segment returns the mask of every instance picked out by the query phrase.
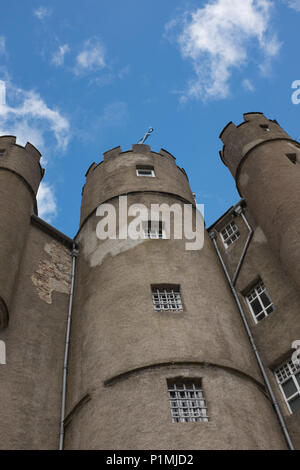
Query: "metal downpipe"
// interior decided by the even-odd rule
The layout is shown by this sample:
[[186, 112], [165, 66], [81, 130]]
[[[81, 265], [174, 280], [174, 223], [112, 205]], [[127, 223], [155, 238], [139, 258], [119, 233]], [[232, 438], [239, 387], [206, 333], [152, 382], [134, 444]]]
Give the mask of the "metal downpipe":
[[75, 243], [73, 243], [72, 252], [71, 254], [72, 258], [71, 288], [70, 290], [69, 307], [68, 312], [67, 325], [65, 345], [65, 351], [63, 369], [62, 393], [61, 412], [60, 426], [59, 445], [59, 450], [63, 450], [64, 446], [64, 440], [65, 428], [64, 424], [66, 405], [66, 396], [67, 380], [68, 364], [69, 354], [70, 336], [72, 316], [72, 311], [74, 290], [75, 272], [76, 264], [76, 260], [78, 255], [78, 251]]

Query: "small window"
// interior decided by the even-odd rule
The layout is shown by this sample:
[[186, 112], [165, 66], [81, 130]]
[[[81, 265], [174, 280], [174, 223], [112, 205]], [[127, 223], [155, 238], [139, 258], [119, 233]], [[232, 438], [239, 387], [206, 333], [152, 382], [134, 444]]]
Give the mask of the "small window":
[[144, 238], [149, 239], [164, 239], [165, 237], [164, 223], [161, 221], [144, 221], [142, 224], [144, 234]]
[[172, 286], [152, 286], [152, 298], [154, 310], [159, 311], [182, 311], [183, 309], [182, 300], [180, 290], [180, 286], [176, 285]]
[[287, 158], [294, 164], [298, 163], [297, 162], [297, 157], [296, 153], [290, 153], [286, 154]]
[[189, 379], [179, 378], [177, 379], [167, 380], [168, 392], [172, 422], [178, 423], [181, 422], [208, 422], [208, 414], [200, 379]]
[[261, 124], [260, 126], [264, 131], [269, 132], [270, 130], [269, 126], [266, 124]]
[[5, 150], [4, 149], [0, 149], [0, 156], [1, 158], [4, 154]]
[[221, 230], [221, 234], [223, 242], [226, 248], [227, 248], [235, 241], [240, 237], [240, 233], [236, 224], [232, 221]]
[[300, 366], [295, 364], [290, 360], [284, 364], [275, 371], [275, 376], [280, 387], [282, 393], [284, 397], [286, 403], [291, 414], [300, 409]]
[[136, 172], [137, 176], [151, 177], [155, 177], [154, 167], [152, 166], [146, 166], [142, 165], [136, 167]]
[[263, 319], [268, 316], [273, 312], [274, 308], [273, 304], [263, 282], [260, 280], [249, 292], [246, 296], [247, 303], [256, 323], [257, 323]]

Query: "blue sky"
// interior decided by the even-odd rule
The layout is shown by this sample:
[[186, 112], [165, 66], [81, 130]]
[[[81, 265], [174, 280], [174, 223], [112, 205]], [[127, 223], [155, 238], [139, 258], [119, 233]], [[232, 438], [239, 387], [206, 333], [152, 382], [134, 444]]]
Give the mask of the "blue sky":
[[221, 144], [218, 135], [228, 121], [241, 122], [243, 112], [260, 111], [279, 122], [295, 139], [300, 139], [300, 106], [292, 103], [292, 82], [300, 79], [299, 44], [300, 0], [162, 0], [102, 0], [64, 0], [32, 1], [11, 0], [2, 5], [0, 23], [0, 134], [15, 134], [20, 144], [30, 141], [41, 150], [46, 171], [39, 197], [40, 216], [70, 236], [75, 234], [78, 227], [82, 187], [85, 181], [85, 173], [92, 161], [101, 161], [103, 152], [118, 145], [127, 150], [142, 137], [150, 125], [155, 131], [147, 142], [155, 152], [164, 147], [177, 158], [178, 165], [186, 169], [198, 202], [205, 204], [206, 225], [210, 224], [239, 199], [233, 179], [218, 157]]

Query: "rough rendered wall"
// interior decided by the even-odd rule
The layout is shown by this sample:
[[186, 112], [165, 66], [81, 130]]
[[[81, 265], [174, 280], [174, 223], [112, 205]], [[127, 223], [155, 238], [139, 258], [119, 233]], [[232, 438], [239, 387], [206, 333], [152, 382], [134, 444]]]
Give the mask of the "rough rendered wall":
[[68, 308], [71, 261], [68, 249], [32, 224], [21, 264], [8, 328], [2, 331], [0, 337], [6, 342], [7, 356], [7, 364], [0, 366], [0, 394], [1, 398], [0, 417], [0, 449], [58, 449], [58, 443], [61, 395], [62, 371], [66, 322]]
[[[276, 256], [274, 256], [263, 231], [256, 223], [250, 211], [246, 208], [246, 215], [255, 232], [248, 250], [236, 287], [250, 327], [263, 361], [269, 373], [269, 377], [296, 447], [300, 450], [300, 411], [290, 414], [273, 374], [273, 369], [291, 357], [291, 343], [300, 337], [300, 323], [299, 319], [300, 305], [299, 295], [294, 285], [287, 276]], [[259, 277], [263, 280], [274, 305], [274, 310], [269, 317], [265, 318], [256, 324], [247, 304], [245, 297], [247, 290]], [[237, 225], [241, 235], [239, 239], [226, 249], [219, 235], [218, 239], [218, 246], [232, 278], [235, 271], [248, 235], [248, 230], [240, 216], [235, 216], [234, 220]], [[219, 231], [227, 224], [231, 217], [226, 216], [215, 225]]]

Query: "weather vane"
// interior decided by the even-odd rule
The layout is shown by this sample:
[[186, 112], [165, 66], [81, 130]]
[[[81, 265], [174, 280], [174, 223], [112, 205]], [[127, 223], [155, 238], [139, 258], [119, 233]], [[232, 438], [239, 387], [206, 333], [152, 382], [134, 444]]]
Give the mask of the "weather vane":
[[151, 127], [150, 126], [147, 132], [146, 132], [144, 136], [138, 143], [139, 144], [144, 144], [144, 143], [149, 136], [150, 136], [154, 129]]

